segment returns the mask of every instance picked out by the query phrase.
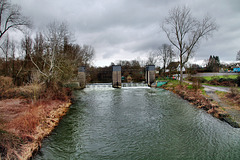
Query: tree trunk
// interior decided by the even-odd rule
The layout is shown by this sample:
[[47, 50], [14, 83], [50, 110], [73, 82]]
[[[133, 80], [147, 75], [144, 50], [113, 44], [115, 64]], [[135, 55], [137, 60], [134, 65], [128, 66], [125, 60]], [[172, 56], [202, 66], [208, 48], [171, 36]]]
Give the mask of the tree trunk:
[[5, 76], [8, 76], [8, 53], [6, 51], [6, 55], [5, 59], [6, 57], [5, 62]]
[[12, 77], [14, 80], [15, 82], [15, 67], [14, 64], [15, 66], [14, 60], [15, 62], [15, 58], [13, 54], [12, 65]]
[[166, 65], [164, 61], [164, 66], [163, 67], [164, 73], [163, 71], [165, 77], [166, 73]]
[[182, 85], [183, 79], [183, 70], [182, 72], [183, 65], [182, 60], [182, 56], [180, 56], [180, 85]]

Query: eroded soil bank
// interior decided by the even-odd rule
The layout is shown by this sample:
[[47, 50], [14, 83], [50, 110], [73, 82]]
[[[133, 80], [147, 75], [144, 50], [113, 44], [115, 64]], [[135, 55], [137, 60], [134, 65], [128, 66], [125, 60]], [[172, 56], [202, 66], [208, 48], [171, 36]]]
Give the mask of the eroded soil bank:
[[30, 159], [38, 150], [41, 146], [41, 142], [43, 138], [49, 135], [52, 131], [58, 124], [60, 120], [67, 112], [71, 104], [70, 101], [65, 102], [58, 100], [44, 101], [38, 102], [34, 104], [30, 103], [23, 99], [8, 99], [0, 101], [0, 155], [1, 153], [0, 159]]

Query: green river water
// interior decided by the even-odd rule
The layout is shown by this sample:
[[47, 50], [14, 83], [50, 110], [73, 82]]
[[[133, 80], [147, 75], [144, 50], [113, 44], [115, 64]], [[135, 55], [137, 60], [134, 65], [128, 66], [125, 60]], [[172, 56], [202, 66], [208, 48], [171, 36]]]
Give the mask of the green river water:
[[173, 160], [177, 159], [182, 160], [240, 160], [240, 130], [232, 127], [226, 123], [215, 118], [205, 112], [191, 105], [186, 101], [168, 91], [161, 89], [139, 87], [134, 87], [118, 89], [99, 87], [101, 88], [87, 88], [83, 90], [74, 92], [75, 100], [68, 113], [61, 121], [59, 125], [49, 137], [44, 140], [40, 152], [33, 158], [37, 160], [57, 159], [56, 160], [64, 159], [99, 160]]

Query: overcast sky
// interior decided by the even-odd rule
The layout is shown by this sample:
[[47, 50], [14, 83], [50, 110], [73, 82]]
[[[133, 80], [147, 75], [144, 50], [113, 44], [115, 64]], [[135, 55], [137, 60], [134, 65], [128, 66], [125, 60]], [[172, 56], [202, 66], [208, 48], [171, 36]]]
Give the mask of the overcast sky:
[[81, 44], [87, 44], [91, 45], [95, 48], [96, 54], [93, 65], [100, 66], [110, 65], [110, 63], [119, 60], [145, 59], [149, 51], [156, 49], [164, 43], [170, 44], [164, 32], [161, 30], [160, 25], [169, 12], [173, 7], [186, 5], [192, 10], [192, 15], [200, 19], [207, 14], [214, 18], [219, 27], [218, 31], [216, 31], [210, 39], [201, 41], [200, 46], [196, 52], [194, 58], [190, 61], [200, 62], [201, 60], [208, 59], [210, 55], [219, 56], [221, 61], [235, 61], [237, 51], [240, 50], [240, 0], [12, 0], [12, 2], [21, 5], [23, 13], [33, 19], [36, 30], [40, 30], [49, 23], [55, 21], [66, 22], [70, 30], [75, 36], [76, 43]]

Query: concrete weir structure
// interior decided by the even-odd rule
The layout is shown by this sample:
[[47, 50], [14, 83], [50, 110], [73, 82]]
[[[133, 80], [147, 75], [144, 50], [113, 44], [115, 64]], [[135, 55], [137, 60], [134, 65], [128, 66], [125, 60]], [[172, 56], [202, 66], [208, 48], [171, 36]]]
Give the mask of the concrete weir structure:
[[121, 88], [121, 66], [119, 65], [113, 65], [112, 68], [112, 87], [115, 88]]
[[155, 65], [147, 65], [145, 71], [145, 75], [146, 83], [149, 85], [147, 86], [151, 86], [151, 84], [155, 82]]
[[82, 66], [78, 68], [78, 76], [79, 84], [79, 88], [85, 88], [86, 86], [86, 77], [85, 68], [87, 67], [84, 66]]

